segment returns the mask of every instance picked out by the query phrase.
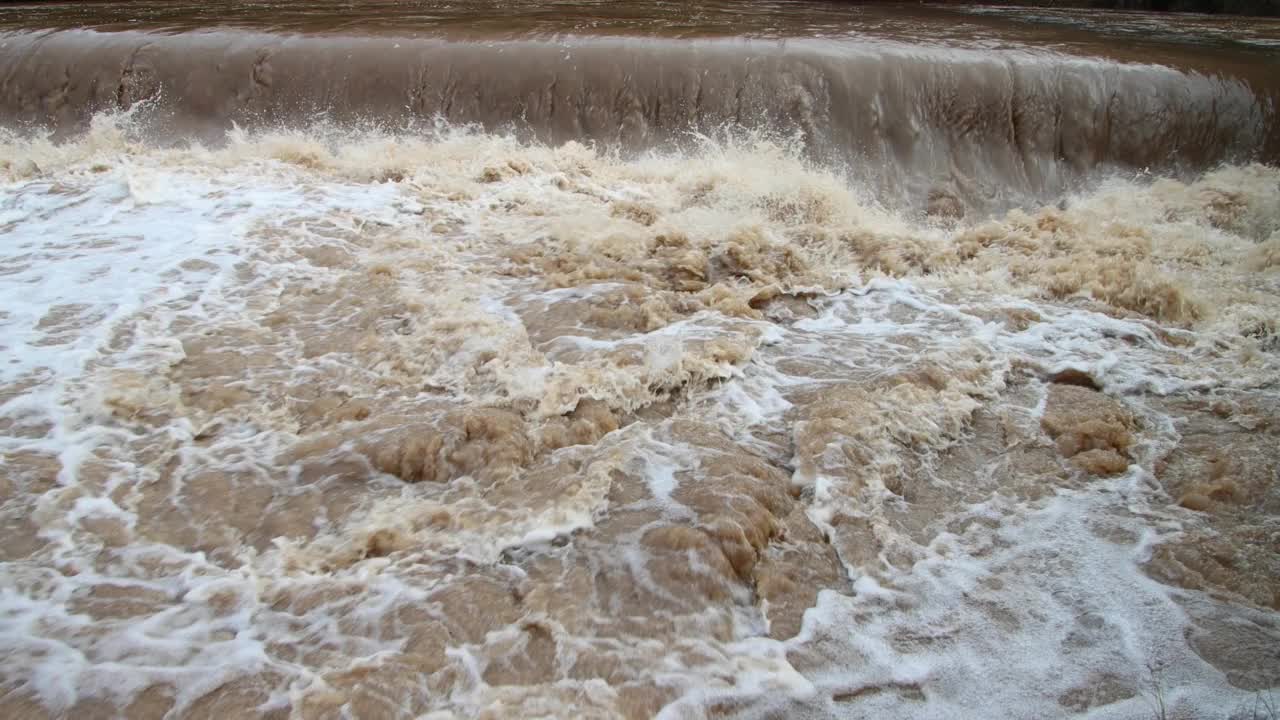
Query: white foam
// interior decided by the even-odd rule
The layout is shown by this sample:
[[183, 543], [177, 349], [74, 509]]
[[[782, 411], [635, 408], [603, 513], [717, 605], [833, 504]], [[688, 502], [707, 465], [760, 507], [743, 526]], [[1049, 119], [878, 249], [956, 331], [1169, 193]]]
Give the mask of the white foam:
[[[127, 487], [160, 481], [160, 471], [137, 461], [130, 443], [150, 432], [141, 419], [112, 414], [127, 400], [143, 408], [176, 408], [182, 397], [163, 377], [186, 353], [169, 328], [176, 317], [229, 325], [250, 316], [239, 271], [250, 265], [264, 294], [287, 278], [325, 278], [325, 270], [288, 263], [285, 246], [319, 237], [322, 225], [355, 233], [376, 225], [404, 259], [433, 253], [457, 294], [430, 304], [437, 287], [406, 287], [431, 312], [455, 312], [472, 323], [455, 349], [410, 386], [438, 383], [458, 403], [528, 402], [547, 418], [569, 412], [584, 395], [641, 397], [634, 408], [689, 381], [676, 415], [714, 428], [745, 451], [785, 462], [796, 427], [796, 393], [891, 378], [932, 364], [956, 375], [935, 408], [854, 419], [880, 451], [902, 453], [918, 435], [937, 440], [920, 452], [926, 474], [935, 453], [965, 440], [949, 423], [998, 398], [1014, 366], [1048, 374], [1072, 367], [1089, 373], [1114, 395], [1164, 395], [1271, 382], [1276, 365], [1265, 358], [1243, 373], [1213, 343], [1237, 341], [1214, 330], [1179, 331], [1195, 343], [1170, 344], [1147, 319], [1112, 317], [1073, 301], [1047, 302], [1013, 287], [954, 289], [949, 278], [889, 279], [862, 268], [837, 268], [849, 289], [814, 295], [817, 317], [777, 323], [729, 318], [707, 309], [656, 329], [602, 338], [575, 331], [533, 348], [516, 306], [587, 298], [622, 285], [535, 291], [526, 280], [473, 270], [514, 245], [643, 239], [638, 224], [611, 216], [600, 198], [642, 200], [659, 208], [657, 232], [676, 227], [698, 241], [752, 228], [769, 243], [787, 243], [787, 230], [761, 210], [761, 199], [802, 186], [836, 206], [832, 224], [944, 241], [944, 233], [859, 203], [835, 175], [810, 168], [776, 145], [712, 147], [694, 160], [655, 155], [627, 163], [577, 145], [523, 148], [510, 139], [462, 134], [396, 146], [419, 160], [405, 183], [366, 182], [362, 143], [316, 150], [319, 170], [252, 158], [263, 151], [311, 139], [239, 135], [227, 150], [59, 150], [48, 178], [8, 183], [0, 192], [0, 287], [1, 383], [35, 382], [0, 405], [0, 414], [27, 429], [50, 423], [45, 437], [5, 434], [0, 449], [51, 452], [61, 461], [60, 484], [36, 502], [33, 518], [52, 548], [34, 560], [0, 563], [0, 668], [60, 712], [89, 696], [123, 701], [155, 682], [173, 684], [179, 708], [229, 680], [269, 670], [286, 678], [271, 700], [283, 704], [326, 688], [325, 671], [376, 667], [406, 641], [373, 632], [380, 619], [430, 604], [431, 590], [453, 576], [416, 574], [433, 561], [499, 568], [504, 550], [589, 533], [608, 508], [611, 462], [640, 479], [665, 521], [691, 517], [676, 499], [682, 483], [696, 483], [700, 457], [663, 434], [671, 420], [639, 420], [587, 448], [558, 450], [557, 459], [586, 460], [574, 498], [520, 498], [522, 515], [487, 495], [471, 477], [404, 487], [381, 475], [360, 488], [347, 517], [315, 517], [316, 540], [294, 539], [216, 559], [195, 548], [133, 539], [114, 551], [79, 531], [93, 520], [137, 526]], [[1152, 459], [1176, 434], [1172, 421], [1132, 400], [1147, 429], [1128, 475], [1027, 502], [999, 494], [943, 508], [913, 562], [867, 574], [843, 557], [848, 583], [820, 593], [797, 639], [773, 641], [746, 585], [734, 597], [732, 638], [680, 637], [699, 652], [658, 654], [646, 638], [606, 638], [623, 658], [683, 694], [662, 716], [697, 715], [716, 700], [748, 698], [755, 708], [880, 717], [1052, 717], [1065, 713], [1057, 698], [1107, 672], [1140, 687], [1147, 662], [1164, 660], [1174, 702], [1198, 711], [1224, 707], [1245, 697], [1189, 648], [1176, 594], [1138, 569], [1153, 547], [1181, 526], [1149, 488]], [[195, 442], [199, 430], [183, 417], [154, 432], [182, 463], [217, 462], [281, 482], [298, 480], [277, 465], [290, 433], [245, 419], [207, 448]], [[862, 518], [895, 500], [871, 478], [856, 498], [838, 474], [795, 470], [795, 484], [813, 488], [806, 515], [828, 532], [838, 516]], [[461, 644], [445, 649], [461, 680], [456, 696], [432, 698], [433, 708], [469, 714], [485, 703], [481, 647]], [[150, 592], [141, 615], [98, 621], [73, 607], [96, 587], [110, 585]], [[358, 556], [344, 566], [323, 553], [360, 542], [373, 528], [401, 529], [415, 540], [406, 559]], [[693, 384], [698, 343], [729, 337], [754, 351], [745, 361], [706, 360]], [[643, 548], [624, 543], [617, 559], [647, 590], [671, 594], [650, 576]], [[475, 181], [478, 168], [525, 155], [531, 171], [491, 185]], [[1118, 181], [1080, 211], [1105, 218], [1139, 190]], [[1041, 320], [1022, 330], [1007, 328], [985, 311], [1034, 310]], [[431, 532], [421, 526], [440, 509], [474, 511], [466, 523]], [[1145, 715], [1141, 696], [1089, 711], [1092, 718]], [[1111, 517], [1137, 539], [1119, 543], [1099, 537], [1090, 522]], [[608, 367], [597, 358], [628, 346], [642, 348], [639, 366]], [[319, 588], [333, 595], [297, 612], [277, 598]], [[278, 642], [334, 658], [321, 668], [277, 653]], [[705, 206], [691, 205], [683, 193], [710, 177], [717, 182]], [[100, 482], [78, 473], [100, 455], [117, 462]], [[66, 306], [74, 331], [38, 325], [56, 306]], [[526, 214], [495, 211], [518, 198], [535, 206]], [[573, 372], [586, 369], [598, 383], [581, 389]], [[558, 190], [555, 179], [578, 182], [584, 194]], [[1010, 413], [1032, 424], [1043, 406]], [[105, 151], [110, 170], [84, 172]], [[309, 377], [303, 362], [273, 371]], [[985, 468], [965, 491], [990, 487]], [[455, 225], [438, 237], [428, 232], [435, 220]], [[1219, 232], [1188, 221], [1185, 233]], [[815, 647], [826, 662], [800, 662]], [[406, 269], [404, 286], [427, 277]], [[390, 369], [352, 369], [377, 378]]]

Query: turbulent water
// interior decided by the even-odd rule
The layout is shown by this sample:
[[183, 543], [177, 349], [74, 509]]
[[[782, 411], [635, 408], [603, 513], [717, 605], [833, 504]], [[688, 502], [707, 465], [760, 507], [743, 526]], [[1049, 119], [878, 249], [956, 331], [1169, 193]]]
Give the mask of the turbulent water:
[[1275, 716], [1280, 649], [1280, 23], [1246, 19], [800, 3], [328, 3], [0, 6], [0, 627], [0, 715], [18, 718], [807, 717], [890, 718], [1255, 718]]

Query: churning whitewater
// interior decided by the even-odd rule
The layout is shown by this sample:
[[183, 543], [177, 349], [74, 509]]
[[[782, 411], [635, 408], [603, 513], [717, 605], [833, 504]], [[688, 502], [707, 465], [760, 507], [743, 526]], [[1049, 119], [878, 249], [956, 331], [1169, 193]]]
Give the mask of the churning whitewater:
[[[821, 48], [698, 19], [754, 41], [653, 39], [589, 3], [563, 13], [600, 16], [602, 27], [511, 24], [522, 41], [448, 38], [387, 30], [173, 27], [54, 29], [1, 24], [6, 128], [0, 144], [0, 715], [27, 718], [447, 718], [451, 717], [1256, 718], [1280, 682], [1280, 182], [1273, 76], [1232, 77], [1270, 37], [1262, 25], [1237, 46], [1160, 41], [1169, 54], [1221, 63], [1215, 71], [1082, 54], [1087, 27], [1052, 49], [1033, 49], [1034, 27], [994, 10], [939, 16], [974, 23], [1000, 60], [992, 77], [959, 38], [925, 40], [933, 11], [758, 3], [760, 27], [810, 9]], [[552, 79], [545, 97], [577, 102], [577, 126], [553, 109], [512, 124], [509, 108], [447, 70], [448, 95], [474, 104], [396, 106], [422, 122], [362, 122], [345, 115], [358, 88], [367, 110], [392, 106], [401, 73], [428, 79], [449, 52], [488, 57], [514, 87]], [[427, 64], [386, 72], [377, 86], [325, 75], [257, 77], [278, 57], [333, 41], [426, 44]], [[190, 61], [211, 77], [249, 78], [262, 95], [205, 93], [170, 63], [139, 73], [140, 56], [234, 41], [243, 53], [267, 40], [280, 46], [243, 73]], [[637, 69], [601, 104], [608, 68], [576, 72], [570, 55], [613, 45], [634, 49]], [[144, 98], [100, 81], [119, 65], [77, 62], [133, 43], [144, 37], [125, 74], [152, 83]], [[882, 120], [830, 80], [842, 62], [891, 68], [860, 87]], [[670, 49], [696, 88], [636, 60]], [[990, 92], [944, 106], [916, 101], [976, 87]], [[327, 98], [337, 104], [321, 118], [297, 110]], [[30, 71], [54, 57], [61, 75]], [[1059, 124], [1028, 135], [1034, 116]], [[753, 120], [752, 103], [779, 103]]]

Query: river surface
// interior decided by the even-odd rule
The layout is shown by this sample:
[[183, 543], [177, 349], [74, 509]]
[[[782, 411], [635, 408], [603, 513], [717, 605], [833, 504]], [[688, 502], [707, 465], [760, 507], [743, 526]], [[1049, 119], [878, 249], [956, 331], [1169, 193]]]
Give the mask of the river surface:
[[784, 2], [275, 2], [0, 4], [0, 715], [18, 718], [1274, 718], [1280, 661], [1280, 20], [1000, 7]]

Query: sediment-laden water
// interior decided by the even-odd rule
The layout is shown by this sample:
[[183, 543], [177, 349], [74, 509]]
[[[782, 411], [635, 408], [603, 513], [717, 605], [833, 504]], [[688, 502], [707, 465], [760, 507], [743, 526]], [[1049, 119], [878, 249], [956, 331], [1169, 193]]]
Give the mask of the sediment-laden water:
[[1012, 718], [1265, 717], [1280, 679], [1280, 63], [1280, 22], [1241, 18], [779, 2], [471, 4], [52, 5], [0, 7], [0, 715], [26, 718], [735, 717]]

